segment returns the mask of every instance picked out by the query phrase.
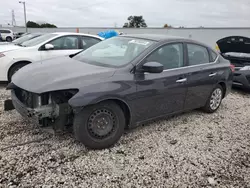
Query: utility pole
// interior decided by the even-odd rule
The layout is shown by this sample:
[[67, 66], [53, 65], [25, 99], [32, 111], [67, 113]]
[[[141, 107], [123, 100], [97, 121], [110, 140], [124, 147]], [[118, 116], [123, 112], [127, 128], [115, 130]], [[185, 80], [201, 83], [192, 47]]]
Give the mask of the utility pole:
[[12, 10], [12, 26], [16, 26], [16, 23], [14, 10]]
[[26, 6], [25, 1], [19, 1], [19, 3], [23, 4], [24, 10], [24, 16], [25, 24], [26, 32], [28, 32], [27, 28], [26, 15]]

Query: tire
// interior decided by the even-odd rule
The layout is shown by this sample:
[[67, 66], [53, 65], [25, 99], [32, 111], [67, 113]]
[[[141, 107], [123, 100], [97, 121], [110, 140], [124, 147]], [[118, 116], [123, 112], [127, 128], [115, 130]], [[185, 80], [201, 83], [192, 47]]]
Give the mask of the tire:
[[[224, 91], [221, 85], [217, 85], [213, 90], [210, 95], [206, 103], [206, 105], [202, 108], [205, 112], [210, 113], [212, 113], [218, 110], [218, 108], [219, 108], [223, 98]], [[212, 101], [213, 99], [213, 103]]]
[[8, 42], [12, 42], [12, 38], [10, 37], [6, 37], [6, 41]]
[[83, 143], [87, 148], [94, 149], [103, 149], [108, 148], [112, 146], [119, 140], [123, 133], [125, 128], [126, 123], [125, 116], [122, 109], [115, 102], [111, 101], [106, 101], [97, 104], [88, 106], [82, 109], [79, 113], [75, 114], [74, 120], [73, 127], [74, 134], [77, 140]]
[[8, 74], [8, 81], [10, 82], [12, 77], [17, 71], [29, 63], [17, 63], [17, 64], [11, 67]]

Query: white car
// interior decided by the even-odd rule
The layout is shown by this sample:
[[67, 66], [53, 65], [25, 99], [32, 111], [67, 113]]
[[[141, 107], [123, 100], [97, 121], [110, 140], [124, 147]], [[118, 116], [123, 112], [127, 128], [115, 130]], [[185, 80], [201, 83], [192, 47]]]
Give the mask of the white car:
[[74, 54], [83, 50], [105, 39], [95, 35], [84, 34], [78, 33], [48, 33], [25, 42], [19, 45], [9, 45], [11, 46], [8, 50], [4, 51], [0, 51], [0, 82], [10, 81], [14, 73], [21, 68], [26, 65], [30, 63], [40, 62], [44, 60], [60, 56], [69, 55]]
[[6, 29], [0, 29], [0, 31], [1, 37], [3, 41], [11, 42], [14, 38], [14, 34], [12, 30]]

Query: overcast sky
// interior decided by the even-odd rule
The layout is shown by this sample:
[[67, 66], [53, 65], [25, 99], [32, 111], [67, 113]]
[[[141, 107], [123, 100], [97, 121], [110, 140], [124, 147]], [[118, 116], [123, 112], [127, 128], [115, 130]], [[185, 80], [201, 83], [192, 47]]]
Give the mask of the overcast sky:
[[[143, 15], [146, 22], [149, 27], [161, 27], [166, 23], [175, 26], [185, 26], [192, 27], [196, 26], [221, 27], [250, 27], [250, 0], [123, 0], [68, 0], [26, 0], [27, 20], [46, 22], [52, 23], [60, 27], [73, 27], [77, 26], [88, 27], [114, 27], [116, 22], [117, 27], [121, 27], [126, 21], [127, 17], [131, 15]], [[18, 0], [1, 0], [0, 11], [0, 24], [4, 24], [11, 23], [11, 10], [15, 10], [15, 17], [17, 25], [24, 25], [23, 5], [18, 3]]]

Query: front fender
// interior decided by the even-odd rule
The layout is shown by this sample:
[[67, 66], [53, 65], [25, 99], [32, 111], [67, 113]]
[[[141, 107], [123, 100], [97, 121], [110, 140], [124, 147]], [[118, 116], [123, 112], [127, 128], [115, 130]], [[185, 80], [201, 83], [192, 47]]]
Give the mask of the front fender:
[[11, 59], [8, 63], [6, 67], [8, 67], [5, 69], [9, 70], [10, 68], [10, 67], [19, 62], [28, 62], [32, 63], [34, 61], [32, 59], [28, 58], [11, 58]]
[[126, 103], [130, 100], [131, 95], [136, 92], [136, 86], [131, 83], [121, 82], [111, 82], [109, 83], [101, 83], [92, 85], [79, 89], [79, 92], [69, 100], [69, 105], [73, 107], [73, 108], [82, 107], [92, 104], [96, 104], [97, 103], [104, 100], [115, 99], [120, 100]]

